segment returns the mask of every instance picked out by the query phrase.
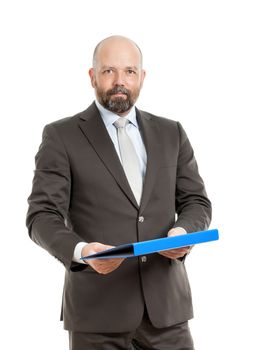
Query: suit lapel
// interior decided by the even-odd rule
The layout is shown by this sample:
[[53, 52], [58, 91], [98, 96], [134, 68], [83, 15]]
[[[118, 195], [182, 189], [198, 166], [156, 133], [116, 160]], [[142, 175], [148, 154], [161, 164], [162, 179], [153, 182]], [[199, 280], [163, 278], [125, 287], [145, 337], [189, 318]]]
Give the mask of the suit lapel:
[[147, 156], [147, 164], [146, 173], [144, 181], [143, 191], [141, 203], [140, 207], [142, 212], [146, 206], [148, 202], [157, 176], [161, 161], [162, 157], [160, 143], [159, 145], [158, 127], [156, 123], [152, 117], [148, 113], [140, 111], [136, 109], [137, 114], [137, 118], [140, 129], [141, 134], [146, 148]]
[[137, 209], [138, 205], [131, 189], [129, 185], [122, 166], [113, 144], [97, 108], [94, 102], [89, 108], [80, 115], [79, 124], [80, 128], [87, 138], [97, 154], [114, 178], [122, 190]]

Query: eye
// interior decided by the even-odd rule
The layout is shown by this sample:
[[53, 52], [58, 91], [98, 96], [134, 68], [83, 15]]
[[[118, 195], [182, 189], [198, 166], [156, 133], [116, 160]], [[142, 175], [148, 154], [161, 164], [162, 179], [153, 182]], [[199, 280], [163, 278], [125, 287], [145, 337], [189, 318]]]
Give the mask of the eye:
[[135, 75], [136, 73], [134, 70], [130, 69], [127, 70], [128, 75]]
[[103, 74], [112, 74], [113, 72], [113, 70], [109, 68], [110, 69], [105, 69], [103, 72]]

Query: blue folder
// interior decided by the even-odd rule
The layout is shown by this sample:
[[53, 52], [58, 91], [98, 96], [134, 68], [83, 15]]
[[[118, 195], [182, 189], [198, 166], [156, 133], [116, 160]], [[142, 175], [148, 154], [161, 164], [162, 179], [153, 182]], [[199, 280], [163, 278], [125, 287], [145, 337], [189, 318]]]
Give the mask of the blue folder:
[[99, 252], [88, 256], [82, 257], [82, 260], [97, 259], [122, 258], [132, 257], [154, 253], [161, 251], [166, 250], [184, 247], [217, 240], [219, 239], [219, 234], [217, 229], [202, 231], [181, 235], [151, 240], [133, 243], [128, 244], [120, 245], [116, 247]]

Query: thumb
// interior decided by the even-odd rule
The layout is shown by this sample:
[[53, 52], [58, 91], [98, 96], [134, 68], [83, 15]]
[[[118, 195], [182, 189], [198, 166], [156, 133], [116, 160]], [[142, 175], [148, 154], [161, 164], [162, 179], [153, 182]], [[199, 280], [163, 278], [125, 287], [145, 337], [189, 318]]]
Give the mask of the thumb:
[[186, 230], [184, 228], [180, 227], [178, 227], [170, 229], [168, 233], [168, 237], [180, 235], [187, 234]]

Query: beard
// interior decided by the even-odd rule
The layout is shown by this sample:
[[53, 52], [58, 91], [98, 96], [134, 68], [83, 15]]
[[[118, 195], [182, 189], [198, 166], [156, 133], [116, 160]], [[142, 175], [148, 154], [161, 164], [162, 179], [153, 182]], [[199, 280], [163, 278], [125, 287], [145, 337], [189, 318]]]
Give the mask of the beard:
[[[128, 111], [132, 108], [136, 101], [139, 95], [140, 89], [137, 89], [133, 91], [133, 92], [129, 90], [122, 86], [115, 86], [114, 88], [109, 90], [105, 91], [96, 87], [96, 90], [98, 101], [103, 107], [112, 112], [115, 113], [119, 114], [120, 113], [124, 113]], [[122, 93], [126, 96], [112, 96], [118, 93]]]

